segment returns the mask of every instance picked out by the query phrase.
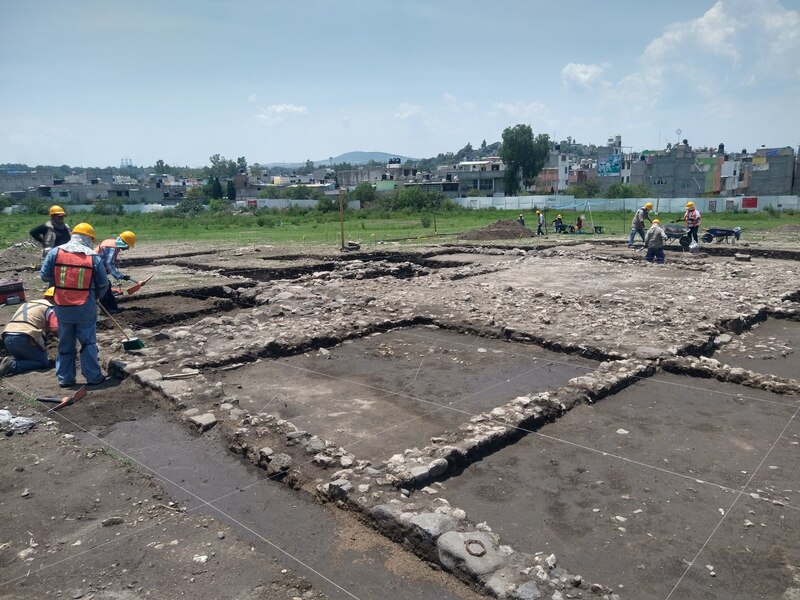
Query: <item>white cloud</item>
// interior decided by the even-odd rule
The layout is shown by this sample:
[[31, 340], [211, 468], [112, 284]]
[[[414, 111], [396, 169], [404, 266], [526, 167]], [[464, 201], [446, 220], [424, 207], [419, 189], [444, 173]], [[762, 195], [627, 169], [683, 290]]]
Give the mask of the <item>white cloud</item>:
[[421, 106], [403, 102], [398, 107], [394, 115], [395, 119], [404, 120], [414, 117], [424, 116], [424, 111]]
[[720, 0], [700, 17], [689, 21], [673, 23], [667, 27], [665, 32], [648, 45], [644, 52], [646, 62], [660, 62], [666, 59], [682, 56], [687, 56], [699, 51], [704, 54], [723, 55], [738, 60], [740, 56], [737, 47], [738, 35], [743, 26], [743, 22], [736, 18], [727, 7], [724, 0]]
[[570, 62], [562, 68], [561, 75], [562, 81], [566, 87], [572, 85], [587, 88], [597, 86], [608, 87], [610, 84], [602, 79], [602, 73], [611, 66], [609, 63], [597, 64], [592, 64], [576, 63]]
[[443, 99], [446, 106], [449, 111], [466, 112], [474, 110], [476, 107], [475, 103], [470, 101], [461, 101], [455, 96], [446, 92], [443, 95]]
[[270, 125], [283, 122], [289, 117], [308, 114], [308, 107], [289, 104], [277, 104], [264, 107], [260, 109], [259, 113], [255, 115], [256, 120], [262, 123]]
[[549, 111], [545, 105], [537, 102], [525, 103], [521, 101], [511, 103], [494, 103], [492, 106], [493, 111], [501, 113], [511, 118], [531, 121], [541, 117], [549, 116]]
[[255, 93], [251, 93], [248, 97], [247, 100], [252, 103], [257, 101], [258, 98], [256, 94]]

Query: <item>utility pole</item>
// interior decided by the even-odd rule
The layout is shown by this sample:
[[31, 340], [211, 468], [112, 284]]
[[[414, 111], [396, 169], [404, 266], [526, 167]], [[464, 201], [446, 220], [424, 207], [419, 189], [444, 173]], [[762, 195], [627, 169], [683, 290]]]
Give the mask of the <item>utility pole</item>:
[[340, 228], [341, 246], [341, 250], [345, 249], [344, 222], [344, 191], [341, 186], [339, 189], [339, 197], [338, 195], [339, 203]]

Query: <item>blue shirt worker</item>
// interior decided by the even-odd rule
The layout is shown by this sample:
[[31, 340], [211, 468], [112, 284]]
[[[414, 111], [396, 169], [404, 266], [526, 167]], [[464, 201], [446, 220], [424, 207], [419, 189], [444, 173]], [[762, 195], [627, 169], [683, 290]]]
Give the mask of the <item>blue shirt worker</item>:
[[[101, 257], [106, 270], [107, 275], [111, 275], [118, 280], [132, 280], [129, 275], [123, 274], [119, 271], [117, 265], [120, 252], [134, 247], [136, 242], [136, 235], [131, 231], [123, 231], [117, 238], [107, 239], [102, 242], [95, 248], [95, 252]], [[100, 301], [102, 305], [109, 313], [114, 314], [120, 312], [111, 287], [110, 286], [105, 295], [101, 297]]]
[[654, 221], [650, 218], [648, 212], [653, 209], [653, 204], [648, 201], [645, 205], [637, 210], [632, 220], [630, 234], [628, 244], [628, 248], [633, 247], [635, 236], [638, 234], [644, 243], [645, 240], [644, 222], [646, 218], [652, 224]]
[[54, 248], [47, 254], [40, 270], [41, 279], [55, 288], [53, 299], [58, 320], [59, 340], [56, 364], [56, 374], [61, 387], [70, 387], [76, 384], [76, 343], [80, 345], [80, 360], [81, 372], [89, 385], [97, 385], [106, 380], [100, 367], [96, 342], [97, 300], [105, 294], [109, 286], [106, 270], [99, 255], [94, 252], [92, 245], [96, 240], [93, 227], [87, 223], [80, 223], [73, 229], [70, 241]]
[[58, 323], [52, 303], [52, 298], [55, 290], [51, 287], [44, 294], [44, 298], [23, 303], [17, 310], [3, 331], [2, 338], [6, 348], [11, 356], [4, 358], [0, 363], [0, 377], [17, 374], [38, 369], [46, 369], [51, 367], [46, 348], [46, 336], [51, 333], [57, 335]]

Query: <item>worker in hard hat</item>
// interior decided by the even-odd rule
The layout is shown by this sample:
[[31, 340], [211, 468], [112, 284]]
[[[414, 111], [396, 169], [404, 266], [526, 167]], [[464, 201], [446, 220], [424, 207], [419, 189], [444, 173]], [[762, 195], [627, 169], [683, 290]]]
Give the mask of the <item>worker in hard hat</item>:
[[105, 294], [109, 286], [106, 270], [101, 258], [92, 248], [96, 241], [94, 228], [86, 222], [76, 225], [68, 242], [51, 250], [45, 258], [40, 270], [41, 279], [55, 288], [53, 298], [59, 333], [58, 356], [56, 360], [56, 373], [60, 387], [70, 387], [76, 384], [76, 343], [79, 344], [81, 372], [89, 385], [98, 385], [106, 379], [100, 368], [96, 341], [97, 308], [95, 302]]
[[686, 210], [683, 217], [689, 230], [687, 235], [692, 238], [695, 243], [699, 243], [698, 238], [698, 234], [701, 218], [701, 214], [699, 210], [697, 210], [693, 201], [689, 201], [686, 205]]
[[[124, 231], [115, 238], [110, 238], [102, 241], [94, 250], [101, 256], [107, 275], [111, 275], [118, 280], [131, 280], [130, 276], [119, 271], [117, 265], [120, 252], [134, 247], [136, 242], [136, 235], [131, 231]], [[108, 290], [100, 300], [101, 304], [109, 313], [114, 314], [119, 312], [120, 310], [114, 297], [113, 291], [110, 286]]]
[[664, 246], [668, 238], [664, 230], [660, 225], [660, 219], [653, 219], [650, 227], [648, 230], [644, 240], [644, 244], [647, 249], [645, 260], [651, 263], [655, 260], [657, 264], [665, 264]]
[[567, 229], [566, 225], [564, 224], [562, 215], [558, 214], [552, 223], [553, 228], [556, 233], [561, 233]]
[[66, 243], [70, 240], [71, 232], [65, 221], [66, 214], [62, 207], [55, 205], [50, 207], [49, 212], [50, 219], [44, 223], [31, 229], [29, 233], [36, 241], [42, 245], [42, 258], [44, 258], [50, 250], [56, 246]]
[[519, 224], [524, 227], [525, 223], [524, 216], [521, 212], [518, 216], [517, 220], [518, 224]]
[[53, 307], [52, 300], [55, 290], [53, 286], [44, 292], [44, 298], [29, 301], [20, 305], [2, 332], [2, 338], [7, 350], [11, 355], [0, 360], [0, 377], [27, 372], [32, 370], [50, 368], [50, 363], [46, 349], [46, 339], [49, 333], [58, 336], [58, 321]]
[[538, 210], [536, 210], [535, 213], [537, 216], [537, 236], [544, 235], [543, 229], [544, 223], [544, 215]]
[[652, 210], [653, 206], [652, 202], [647, 202], [640, 208], [636, 212], [632, 220], [630, 234], [628, 244], [629, 248], [633, 248], [635, 236], [638, 234], [643, 242], [645, 241], [645, 218], [652, 224], [653, 220], [649, 217], [649, 211]]

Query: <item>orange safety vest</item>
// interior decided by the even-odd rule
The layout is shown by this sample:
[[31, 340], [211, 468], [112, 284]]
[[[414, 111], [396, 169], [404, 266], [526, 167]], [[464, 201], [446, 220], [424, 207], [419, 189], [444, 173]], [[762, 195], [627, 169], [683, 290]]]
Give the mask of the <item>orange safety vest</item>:
[[55, 260], [53, 275], [55, 291], [54, 298], [55, 304], [59, 306], [78, 306], [83, 304], [87, 301], [92, 282], [93, 268], [92, 256], [80, 253], [71, 253], [59, 248]]
[[700, 221], [700, 217], [699, 212], [695, 209], [690, 210], [692, 211], [687, 211], [686, 216], [687, 227], [694, 227], [698, 226]]

